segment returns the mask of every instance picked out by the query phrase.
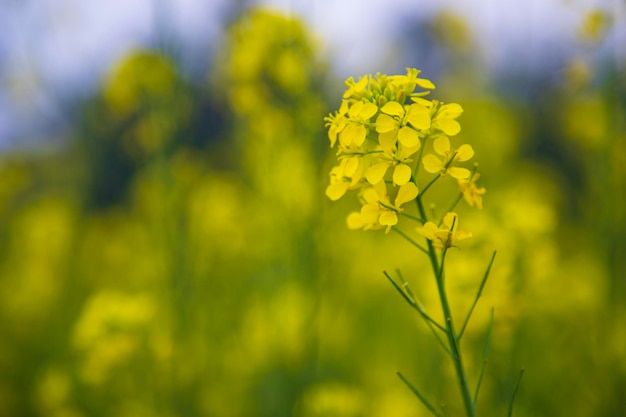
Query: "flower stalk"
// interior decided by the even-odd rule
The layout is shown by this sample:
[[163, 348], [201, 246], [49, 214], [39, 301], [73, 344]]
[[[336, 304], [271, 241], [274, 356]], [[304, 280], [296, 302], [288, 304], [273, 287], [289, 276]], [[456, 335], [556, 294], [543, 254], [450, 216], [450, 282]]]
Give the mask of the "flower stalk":
[[[493, 314], [487, 330], [487, 339], [478, 378], [472, 393], [461, 347], [461, 340], [483, 291], [495, 258], [495, 251], [489, 262], [471, 306], [458, 331], [456, 326], [446, 287], [446, 263], [448, 251], [473, 235], [459, 229], [459, 215], [453, 211], [463, 198], [470, 207], [482, 208], [482, 197], [486, 191], [475, 184], [480, 176], [475, 163], [471, 170], [462, 165], [474, 156], [474, 149], [468, 144], [453, 145], [450, 138], [462, 131], [457, 119], [464, 111], [459, 104], [426, 99], [435, 86], [430, 80], [419, 78], [420, 70], [408, 67], [406, 75], [366, 75], [356, 80], [349, 78], [340, 108], [325, 119], [331, 148], [337, 146], [338, 165], [332, 168], [326, 194], [333, 202], [354, 191], [361, 206], [360, 210], [350, 213], [347, 219], [347, 226], [352, 229], [393, 231], [428, 258], [436, 282], [439, 302], [444, 322], [440, 323], [428, 314], [398, 270], [401, 285], [386, 272], [385, 276], [409, 306], [419, 314], [452, 361], [466, 417], [477, 417], [476, 402], [486, 366], [493, 323]], [[430, 212], [426, 210], [425, 193], [450, 179], [456, 180], [459, 188], [448, 211], [439, 217], [433, 203], [429, 204]], [[449, 416], [445, 403], [439, 409], [398, 370], [397, 375], [434, 416]], [[418, 227], [411, 232], [401, 226], [406, 219], [419, 223]], [[519, 384], [519, 380], [512, 395], [514, 400]], [[416, 92], [416, 87], [425, 90]]]

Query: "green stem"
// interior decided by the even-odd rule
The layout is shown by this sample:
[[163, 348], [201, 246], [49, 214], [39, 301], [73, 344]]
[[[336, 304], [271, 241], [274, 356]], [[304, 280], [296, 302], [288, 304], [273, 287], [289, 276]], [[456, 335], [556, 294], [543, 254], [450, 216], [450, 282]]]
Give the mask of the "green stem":
[[400, 235], [406, 240], [418, 249], [423, 252], [427, 254], [428, 254], [428, 250], [416, 242], [406, 234], [396, 227], [392, 227], [391, 231], [392, 230], [399, 234]]
[[458, 335], [458, 340], [460, 341], [463, 335], [467, 325], [475, 308], [485, 286], [487, 280], [489, 276], [491, 268], [495, 259], [496, 251], [494, 251], [485, 273], [481, 282], [475, 298]]
[[425, 194], [428, 189], [441, 177], [441, 173], [438, 173], [424, 188], [421, 192], [421, 195]]
[[[445, 287], [444, 261], [445, 262], [446, 249], [444, 248], [441, 259], [441, 264], [439, 271], [436, 275], [436, 279], [442, 308], [446, 324], [448, 340], [452, 354], [451, 356], [453, 361], [467, 417], [476, 417], [474, 404], [469, 389], [461, 352], [457, 337]], [[434, 251], [431, 243], [430, 247]]]
[[425, 396], [406, 379], [400, 371], [395, 372], [398, 376], [407, 386], [418, 398], [431, 413], [436, 416], [440, 417], [441, 415], [431, 403], [427, 400]]
[[[463, 197], [462, 193], [459, 193], [459, 194], [455, 200], [445, 213], [453, 212], [453, 211]], [[440, 228], [443, 221], [443, 216], [438, 225]]]
[[[431, 240], [426, 239], [428, 250], [426, 252], [429, 256], [433, 270], [436, 276], [438, 275], [438, 262], [436, 253]], [[420, 215], [423, 219], [427, 219], [425, 209], [422, 201], [421, 194], [417, 196], [416, 201]]]
[[509, 406], [507, 417], [511, 417], [513, 412], [513, 407], [516, 395], [520, 385], [523, 375], [525, 371], [523, 368], [520, 372], [520, 373], [513, 391], [512, 397]]
[[426, 220], [420, 218], [416, 216], [411, 215], [404, 212], [400, 212], [399, 214], [406, 217], [410, 219], [418, 222], [422, 224], [422, 225], [426, 223]]

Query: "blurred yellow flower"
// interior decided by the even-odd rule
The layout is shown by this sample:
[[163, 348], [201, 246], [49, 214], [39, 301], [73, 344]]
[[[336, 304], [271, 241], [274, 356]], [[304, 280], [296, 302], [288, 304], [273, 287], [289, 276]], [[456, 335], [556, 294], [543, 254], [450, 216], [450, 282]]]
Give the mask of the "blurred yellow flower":
[[468, 169], [459, 167], [452, 166], [453, 163], [466, 161], [472, 158], [474, 154], [473, 148], [469, 145], [465, 144], [461, 146], [458, 150], [451, 150], [449, 137], [443, 136], [434, 140], [433, 145], [435, 152], [444, 158], [440, 158], [433, 154], [427, 154], [423, 159], [423, 165], [425, 170], [430, 173], [439, 173], [442, 175], [449, 174], [453, 177], [459, 179], [469, 178], [471, 173]]
[[478, 188], [476, 182], [479, 178], [481, 174], [477, 173], [473, 177], [466, 179], [458, 178], [458, 182], [460, 190], [464, 198], [468, 204], [472, 207], [477, 207], [478, 209], [482, 209], [482, 195], [486, 194], [486, 189], [484, 187]]
[[458, 214], [449, 211], [444, 217], [441, 228], [432, 222], [426, 222], [422, 228], [416, 229], [427, 238], [432, 241], [433, 247], [442, 249], [445, 248], [455, 247], [457, 242], [460, 241], [471, 238], [473, 234], [458, 230]]

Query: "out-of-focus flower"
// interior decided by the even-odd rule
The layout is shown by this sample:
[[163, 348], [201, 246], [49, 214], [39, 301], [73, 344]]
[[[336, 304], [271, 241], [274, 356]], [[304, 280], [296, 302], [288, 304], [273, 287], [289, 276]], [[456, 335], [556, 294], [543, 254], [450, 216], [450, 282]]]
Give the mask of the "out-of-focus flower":
[[458, 230], [458, 214], [449, 211], [444, 217], [441, 227], [432, 222], [426, 222], [422, 228], [416, 229], [427, 238], [432, 241], [433, 246], [440, 249], [446, 248], [455, 247], [457, 242], [471, 238], [473, 234]]
[[482, 209], [482, 195], [486, 194], [486, 189], [483, 187], [477, 188], [476, 182], [479, 178], [481, 174], [477, 173], [469, 179], [465, 179], [459, 178], [458, 181], [459, 187], [464, 199], [472, 207], [477, 207], [478, 209]]

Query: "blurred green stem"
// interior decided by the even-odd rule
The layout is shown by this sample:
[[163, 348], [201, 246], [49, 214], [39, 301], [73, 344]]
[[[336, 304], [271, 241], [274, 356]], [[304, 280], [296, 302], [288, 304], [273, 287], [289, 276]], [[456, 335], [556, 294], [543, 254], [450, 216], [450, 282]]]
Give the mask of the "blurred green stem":
[[[442, 249], [441, 262], [439, 263], [436, 251], [431, 240], [427, 239], [428, 253], [436, 280], [442, 309], [444, 317], [447, 337], [452, 360], [453, 361], [467, 417], [476, 417], [474, 404], [469, 389], [461, 352], [447, 295], [445, 287], [445, 276], [444, 265], [447, 248]], [[425, 219], [427, 218], [420, 194], [416, 199], [420, 216]]]

